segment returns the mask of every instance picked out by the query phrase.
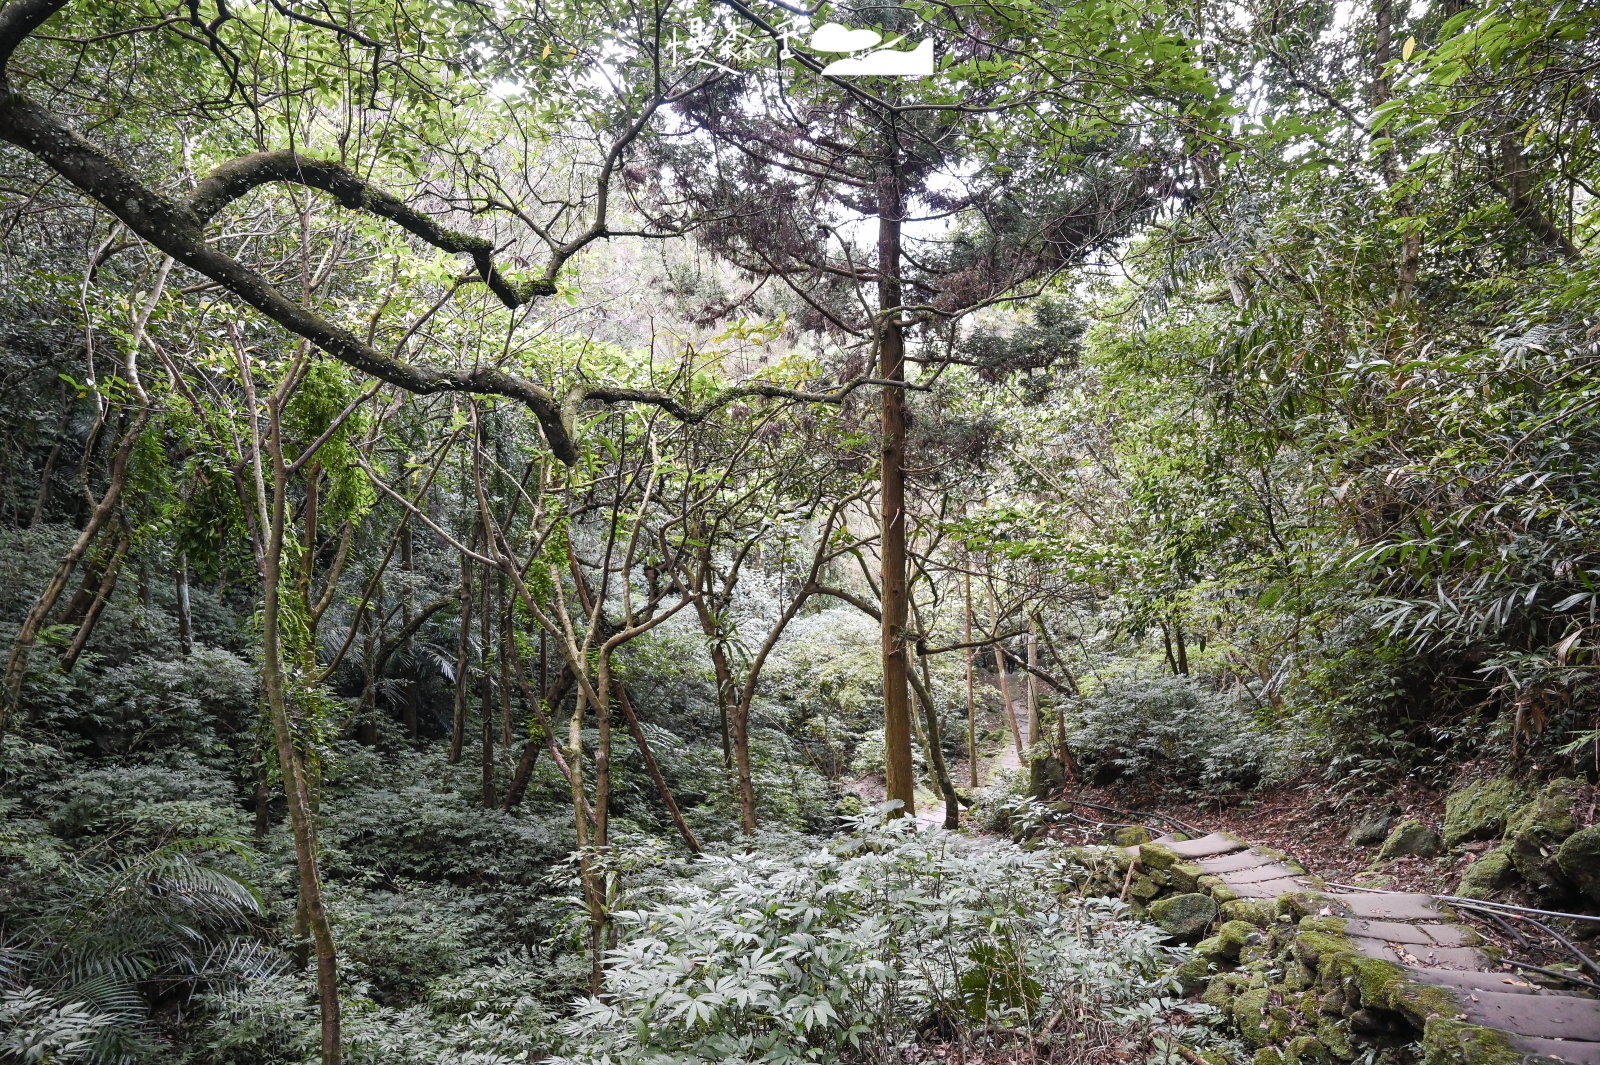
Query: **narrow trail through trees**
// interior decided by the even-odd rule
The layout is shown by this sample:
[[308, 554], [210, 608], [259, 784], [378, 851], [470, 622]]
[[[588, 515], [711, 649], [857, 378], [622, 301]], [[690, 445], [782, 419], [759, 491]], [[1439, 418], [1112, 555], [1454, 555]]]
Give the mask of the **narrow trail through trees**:
[[[1483, 948], [1483, 939], [1432, 895], [1390, 891], [1339, 891], [1279, 852], [1246, 844], [1230, 835], [1214, 833], [1192, 841], [1164, 835], [1154, 841], [1203, 869], [1202, 891], [1241, 899], [1274, 900], [1280, 913], [1300, 913], [1296, 950], [1302, 965], [1318, 969], [1319, 985], [1342, 995], [1353, 1027], [1382, 1023], [1381, 1011], [1400, 1014], [1426, 1032], [1426, 1043], [1460, 1048], [1463, 1060], [1508, 1060], [1485, 1052], [1507, 1050], [1524, 1060], [1555, 1060], [1581, 1065], [1600, 1065], [1600, 1001], [1581, 992], [1546, 989], [1520, 977], [1509, 962], [1500, 962]], [[1336, 982], [1320, 971], [1348, 953], [1396, 967], [1364, 971], [1359, 963]], [[1126, 849], [1137, 859], [1142, 849], [1137, 846]]]

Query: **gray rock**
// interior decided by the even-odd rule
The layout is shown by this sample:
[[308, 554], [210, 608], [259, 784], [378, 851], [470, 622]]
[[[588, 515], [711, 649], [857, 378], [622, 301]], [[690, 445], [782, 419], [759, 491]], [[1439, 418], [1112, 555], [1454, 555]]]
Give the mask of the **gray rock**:
[[1519, 875], [1512, 861], [1507, 847], [1500, 847], [1481, 856], [1465, 871], [1455, 893], [1460, 897], [1485, 900], [1515, 883]]
[[1350, 830], [1346, 837], [1347, 844], [1353, 846], [1372, 846], [1382, 843], [1390, 831], [1393, 820], [1389, 814], [1380, 814], [1363, 820]]
[[1511, 861], [1526, 882], [1538, 893], [1559, 896], [1569, 889], [1556, 857], [1562, 842], [1574, 833], [1574, 825], [1570, 814], [1578, 781], [1563, 778], [1551, 781], [1535, 799], [1509, 816], [1506, 835]]
[[1149, 913], [1158, 925], [1174, 937], [1187, 940], [1197, 938], [1216, 918], [1218, 911], [1217, 903], [1209, 896], [1197, 893], [1175, 895], [1150, 903]]
[[1418, 820], [1413, 819], [1404, 821], [1397, 825], [1382, 845], [1378, 857], [1379, 861], [1401, 856], [1434, 857], [1443, 851], [1443, 840], [1437, 833]]
[[1446, 847], [1454, 847], [1468, 841], [1492, 839], [1501, 834], [1512, 810], [1527, 799], [1518, 783], [1503, 777], [1475, 780], [1446, 797], [1443, 835]]
[[1600, 825], [1580, 830], [1567, 838], [1561, 845], [1557, 853], [1557, 863], [1562, 873], [1590, 899], [1600, 903]]

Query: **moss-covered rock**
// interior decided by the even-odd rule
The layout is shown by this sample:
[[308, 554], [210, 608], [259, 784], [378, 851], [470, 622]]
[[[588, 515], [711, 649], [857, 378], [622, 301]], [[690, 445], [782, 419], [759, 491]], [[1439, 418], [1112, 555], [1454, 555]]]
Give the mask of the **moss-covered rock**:
[[1347, 907], [1331, 896], [1321, 892], [1311, 891], [1302, 891], [1280, 894], [1273, 902], [1275, 913], [1296, 921], [1308, 916], [1342, 916], [1348, 913]]
[[1198, 889], [1210, 895], [1220, 906], [1240, 898], [1238, 894], [1234, 891], [1217, 876], [1208, 874], [1199, 878], [1197, 882]]
[[1330, 1056], [1328, 1050], [1315, 1036], [1303, 1035], [1290, 1040], [1284, 1052], [1284, 1065], [1328, 1065]]
[[1141, 826], [1127, 826], [1112, 830], [1111, 839], [1114, 844], [1124, 847], [1139, 846], [1149, 842], [1152, 838], [1149, 830]]
[[1195, 893], [1186, 893], [1159, 899], [1150, 905], [1149, 912], [1153, 920], [1164, 930], [1181, 941], [1197, 938], [1217, 917], [1218, 907], [1215, 901], [1207, 895]]
[[1510, 858], [1517, 871], [1530, 886], [1543, 893], [1559, 892], [1567, 883], [1556, 858], [1559, 847], [1574, 831], [1571, 810], [1578, 782], [1567, 777], [1549, 783], [1533, 801], [1511, 814], [1506, 835]]
[[1170, 879], [1170, 885], [1174, 891], [1182, 893], [1191, 893], [1198, 891], [1198, 882], [1200, 877], [1206, 875], [1204, 869], [1196, 864], [1188, 862], [1178, 862], [1169, 868], [1167, 872]]
[[1380, 861], [1403, 856], [1434, 857], [1443, 851], [1443, 842], [1439, 834], [1418, 820], [1410, 819], [1397, 825], [1383, 843], [1378, 855]]
[[1454, 847], [1466, 842], [1495, 838], [1503, 832], [1510, 814], [1528, 799], [1525, 791], [1515, 782], [1502, 776], [1474, 781], [1451, 793], [1446, 797], [1443, 836], [1446, 846]]
[[1600, 826], [1592, 826], [1576, 832], [1563, 842], [1557, 852], [1557, 866], [1567, 879], [1593, 901], [1600, 902]]
[[1271, 1025], [1270, 1005], [1271, 993], [1266, 987], [1248, 990], [1237, 996], [1232, 1005], [1232, 1017], [1241, 1039], [1249, 1049], [1260, 1048], [1271, 1042]]
[[1128, 894], [1134, 898], [1147, 901], [1153, 899], [1161, 893], [1163, 885], [1147, 875], [1136, 875], [1131, 882], [1128, 889]]
[[1346, 1026], [1331, 1017], [1322, 1017], [1317, 1024], [1317, 1039], [1327, 1050], [1331, 1058], [1337, 1061], [1350, 1061], [1355, 1055]]
[[1507, 847], [1500, 847], [1481, 856], [1464, 872], [1455, 893], [1461, 897], [1475, 899], [1487, 899], [1515, 883], [1519, 875]]
[[1214, 1007], [1228, 1015], [1235, 995], [1235, 990], [1225, 974], [1212, 977], [1208, 982], [1201, 1001]]
[[1512, 1048], [1505, 1032], [1464, 1023], [1449, 1015], [1429, 1019], [1424, 1030], [1423, 1040], [1425, 1065], [1521, 1065], [1524, 1056]]
[[1213, 935], [1199, 943], [1195, 949], [1213, 961], [1219, 963], [1236, 961], [1247, 945], [1264, 941], [1264, 937], [1256, 927], [1241, 921], [1228, 921], [1219, 927]]
[[1274, 1047], [1260, 1047], [1251, 1059], [1251, 1065], [1285, 1065], [1283, 1055]]
[[1207, 958], [1196, 953], [1177, 968], [1176, 975], [1183, 993], [1189, 995], [1207, 986], [1211, 965]]
[[1141, 845], [1138, 858], [1141, 867], [1151, 871], [1165, 871], [1183, 860], [1179, 854], [1164, 844], [1151, 842]]
[[1386, 813], [1364, 818], [1346, 834], [1346, 843], [1351, 846], [1372, 846], [1382, 843], [1393, 826], [1393, 818]]
[[1255, 899], [1236, 899], [1221, 906], [1221, 911], [1225, 919], [1231, 921], [1243, 921], [1262, 929], [1271, 928], [1276, 922], [1276, 907], [1273, 900]]

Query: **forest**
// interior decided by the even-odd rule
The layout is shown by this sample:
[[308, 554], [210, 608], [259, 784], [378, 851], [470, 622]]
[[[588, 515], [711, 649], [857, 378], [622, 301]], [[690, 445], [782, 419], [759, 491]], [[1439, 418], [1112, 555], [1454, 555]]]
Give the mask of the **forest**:
[[180, 1065], [810, 1065], [1488, 1065], [1600, 1062], [1600, 7], [1591, 0], [663, 0], [659, 0], [0, 0], [0, 1062]]

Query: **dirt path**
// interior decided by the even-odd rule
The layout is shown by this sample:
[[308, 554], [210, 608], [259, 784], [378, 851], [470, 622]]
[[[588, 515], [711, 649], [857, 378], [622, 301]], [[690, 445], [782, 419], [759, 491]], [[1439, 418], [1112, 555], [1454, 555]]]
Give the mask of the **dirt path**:
[[[1006, 738], [1000, 753], [980, 759], [980, 788], [985, 788], [992, 784], [995, 776], [1000, 770], [1016, 770], [1022, 768], [1022, 761], [1017, 752], [1016, 744], [1009, 731], [1009, 718]], [[944, 798], [937, 793], [919, 788], [916, 794], [916, 820], [920, 828], [938, 827], [944, 825]], [[1029, 725], [1025, 698], [1014, 698], [1011, 702], [1024, 749], [1030, 742]]]

